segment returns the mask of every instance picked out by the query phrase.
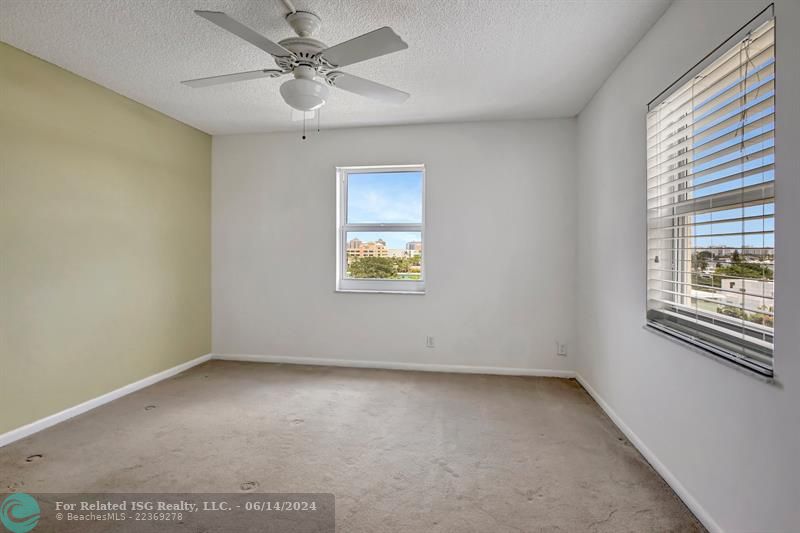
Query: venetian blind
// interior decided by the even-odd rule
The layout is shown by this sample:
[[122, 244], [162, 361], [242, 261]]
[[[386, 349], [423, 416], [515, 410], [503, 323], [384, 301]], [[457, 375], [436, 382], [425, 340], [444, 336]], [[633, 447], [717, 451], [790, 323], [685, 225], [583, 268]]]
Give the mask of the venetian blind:
[[651, 107], [647, 115], [647, 317], [648, 325], [764, 375], [772, 376], [774, 311], [775, 113], [775, 19], [763, 17], [746, 28], [719, 56]]

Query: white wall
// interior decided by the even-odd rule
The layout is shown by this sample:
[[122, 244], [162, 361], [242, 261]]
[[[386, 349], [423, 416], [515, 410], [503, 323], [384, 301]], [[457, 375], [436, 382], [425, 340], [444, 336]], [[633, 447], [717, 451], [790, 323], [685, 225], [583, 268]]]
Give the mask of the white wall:
[[[576, 120], [493, 122], [324, 131], [302, 142], [299, 133], [213, 137], [213, 349], [215, 354], [245, 354], [534, 369], [571, 369], [571, 359], [555, 356], [555, 339], [570, 343], [575, 340], [574, 303], [576, 208]], [[426, 295], [335, 294], [335, 166], [425, 163], [427, 172]], [[425, 349], [425, 336], [435, 336], [436, 348]]]
[[780, 385], [769, 385], [641, 329], [645, 318], [645, 107], [647, 102], [764, 7], [766, 1], [677, 1], [619, 66], [579, 117], [579, 314], [580, 334], [578, 372], [684, 488], [708, 527], [728, 531], [800, 531], [800, 278], [800, 103], [800, 1], [777, 1], [777, 94], [776, 337], [775, 366]]

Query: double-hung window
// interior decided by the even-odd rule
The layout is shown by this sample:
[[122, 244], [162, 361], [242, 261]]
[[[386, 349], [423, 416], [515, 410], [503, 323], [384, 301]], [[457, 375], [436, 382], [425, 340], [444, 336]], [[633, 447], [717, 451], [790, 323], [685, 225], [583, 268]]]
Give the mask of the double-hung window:
[[773, 332], [775, 317], [775, 223], [775, 23], [770, 12], [763, 12], [650, 105], [647, 117], [647, 322], [650, 327], [687, 342], [707, 352], [768, 377], [773, 375]]
[[383, 292], [424, 294], [425, 288], [424, 224], [425, 206], [425, 170], [423, 165], [401, 165], [403, 166], [337, 167], [337, 237], [336, 290], [351, 292]]

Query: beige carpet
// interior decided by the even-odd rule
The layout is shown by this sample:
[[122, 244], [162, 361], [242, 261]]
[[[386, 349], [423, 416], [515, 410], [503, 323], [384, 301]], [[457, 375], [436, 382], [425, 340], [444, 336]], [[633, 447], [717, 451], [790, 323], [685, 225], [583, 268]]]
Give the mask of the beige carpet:
[[49, 492], [238, 492], [244, 490], [267, 492], [328, 492], [335, 493], [337, 532], [626, 532], [703, 531], [699, 523], [580, 386], [574, 380], [353, 369], [213, 361], [0, 449], [0, 491]]

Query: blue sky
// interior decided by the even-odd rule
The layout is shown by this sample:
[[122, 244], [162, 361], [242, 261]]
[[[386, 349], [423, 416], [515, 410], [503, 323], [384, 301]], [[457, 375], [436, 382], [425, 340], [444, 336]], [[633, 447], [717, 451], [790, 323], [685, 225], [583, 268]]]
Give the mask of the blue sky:
[[385, 173], [368, 173], [350, 174], [348, 180], [348, 223], [421, 223], [422, 201], [421, 200], [422, 181], [420, 172], [389, 172]]
[[[420, 223], [422, 212], [422, 180], [421, 171], [407, 172], [359, 173], [348, 174], [348, 203], [347, 207], [348, 223]], [[389, 248], [404, 249], [406, 242], [419, 241], [421, 236], [419, 232], [349, 232], [346, 239], [358, 238], [366, 242], [383, 238]]]

